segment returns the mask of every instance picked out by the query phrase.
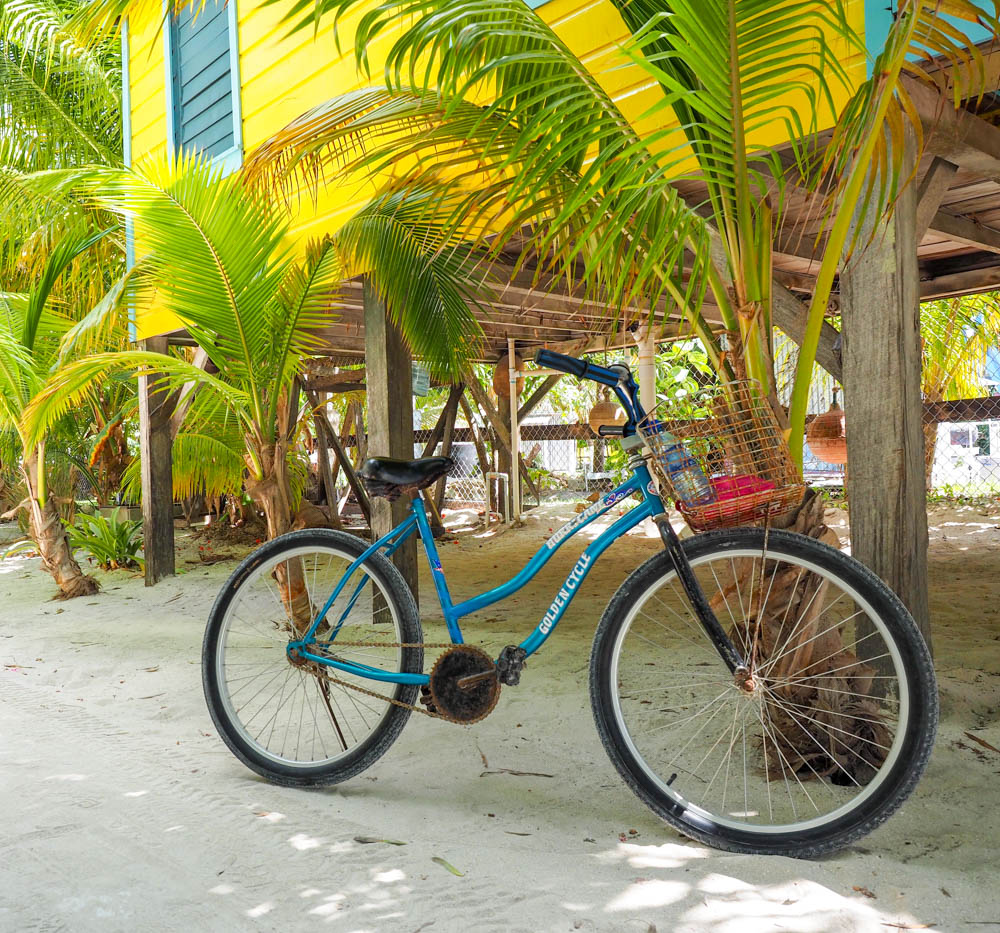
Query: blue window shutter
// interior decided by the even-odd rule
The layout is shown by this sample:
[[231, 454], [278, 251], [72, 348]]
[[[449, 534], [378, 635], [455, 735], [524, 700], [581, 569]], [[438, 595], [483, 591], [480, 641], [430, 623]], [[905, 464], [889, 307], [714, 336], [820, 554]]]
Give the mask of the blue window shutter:
[[196, 150], [212, 157], [230, 151], [236, 143], [231, 68], [231, 38], [228, 14], [224, 0], [207, 0], [196, 17], [197, 4], [185, 6], [171, 20], [171, 69], [174, 140], [177, 149], [185, 151]]

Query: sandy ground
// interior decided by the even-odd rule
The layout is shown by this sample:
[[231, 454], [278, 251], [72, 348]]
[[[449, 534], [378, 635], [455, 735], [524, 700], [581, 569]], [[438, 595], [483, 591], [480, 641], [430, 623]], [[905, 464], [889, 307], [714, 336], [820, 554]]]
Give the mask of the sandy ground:
[[[901, 812], [863, 842], [823, 862], [727, 855], [688, 842], [660, 822], [624, 787], [601, 748], [585, 691], [591, 636], [610, 593], [658, 544], [641, 530], [621, 542], [596, 566], [555, 635], [485, 722], [466, 728], [413, 716], [396, 745], [367, 773], [339, 787], [310, 791], [275, 788], [242, 767], [216, 736], [204, 703], [200, 679], [201, 637], [209, 605], [234, 564], [199, 565], [195, 543], [185, 538], [178, 564], [187, 572], [150, 590], [127, 573], [101, 574], [102, 594], [69, 603], [49, 602], [54, 587], [30, 558], [0, 563], [0, 931], [282, 930], [399, 931], [774, 931], [1000, 930], [996, 840], [1000, 837], [1000, 755], [975, 740], [1000, 748], [1000, 510], [937, 509], [931, 511], [931, 596], [943, 710], [942, 726], [928, 774]], [[571, 509], [562, 504], [534, 512], [524, 528], [486, 538], [468, 534], [440, 549], [455, 596], [470, 595], [512, 572]], [[581, 548], [571, 543], [545, 569], [534, 587], [468, 621], [467, 639], [495, 651], [530, 631]], [[426, 579], [423, 588], [426, 640], [444, 640], [439, 614]], [[406, 843], [358, 842], [359, 836]], [[843, 512], [829, 518], [843, 531]]]

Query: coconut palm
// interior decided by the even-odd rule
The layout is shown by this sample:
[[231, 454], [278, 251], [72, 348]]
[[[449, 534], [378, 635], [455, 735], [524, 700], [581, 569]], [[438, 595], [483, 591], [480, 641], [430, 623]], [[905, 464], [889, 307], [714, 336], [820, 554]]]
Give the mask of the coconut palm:
[[[192, 383], [210, 392], [240, 430], [245, 489], [264, 515], [269, 538], [290, 529], [302, 483], [294, 481], [293, 451], [300, 410], [296, 380], [306, 359], [321, 347], [320, 329], [331, 320], [347, 265], [362, 262], [410, 345], [439, 372], [458, 373], [475, 350], [479, 329], [467, 301], [474, 299], [475, 280], [464, 277], [474, 260], [440, 240], [435, 231], [406, 221], [406, 212], [389, 199], [379, 200], [350, 221], [336, 237], [308, 245], [304, 260], [298, 261], [288, 238], [288, 222], [281, 207], [250, 195], [238, 174], [225, 177], [205, 159], [192, 157], [154, 161], [139, 170], [86, 170], [71, 175], [83, 200], [96, 208], [132, 218], [140, 258], [127, 275], [131, 300], [139, 307], [152, 300], [176, 314], [211, 362], [211, 374], [180, 358], [138, 350], [89, 356], [60, 369], [44, 385], [25, 416], [25, 431], [32, 441], [65, 412], [80, 402], [97, 376], [151, 367], [173, 385]], [[202, 432], [202, 440], [186, 439], [203, 448], [218, 441]]]
[[[23, 504], [28, 511], [30, 534], [38, 548], [44, 568], [53, 576], [64, 599], [96, 592], [97, 582], [83, 573], [72, 553], [54, 496], [49, 488], [46, 449], [47, 435], [58, 426], [55, 418], [44, 431], [28, 436], [23, 424], [24, 414], [51, 376], [65, 366], [79, 347], [93, 345], [81, 340], [80, 322], [74, 318], [72, 303], [74, 276], [86, 262], [87, 252], [108, 235], [110, 230], [95, 231], [79, 218], [63, 234], [49, 254], [41, 275], [30, 292], [0, 295], [0, 424], [6, 429], [8, 454], [17, 458], [27, 494]], [[71, 283], [61, 294], [58, 285], [63, 278]]]
[[[359, 67], [368, 67], [367, 50], [377, 36], [397, 35], [387, 55], [382, 86], [342, 94], [304, 115], [269, 140], [249, 161], [249, 173], [273, 182], [315, 186], [324, 170], [386, 172], [395, 191], [436, 183], [441, 195], [432, 217], [450, 229], [488, 236], [496, 253], [516, 234], [525, 254], [539, 256], [569, 281], [580, 281], [614, 306], [667, 297], [685, 314], [718, 368], [732, 372], [698, 307], [709, 292], [729, 333], [739, 337], [734, 368], [773, 387], [771, 245], [781, 221], [791, 173], [805, 190], [829, 188], [816, 210], [829, 220], [829, 236], [819, 263], [789, 414], [791, 454], [800, 466], [809, 380], [834, 278], [843, 256], [856, 246], [859, 214], [888, 210], [901, 183], [908, 100], [900, 75], [916, 69], [912, 58], [939, 55], [956, 62], [954, 99], [970, 96], [983, 71], [979, 54], [962, 48], [960, 22], [982, 22], [995, 29], [998, 21], [967, 0], [946, 3], [949, 21], [939, 16], [943, 5], [904, 0], [870, 79], [859, 86], [841, 62], [867, 53], [843, 2], [744, 0], [612, 0], [630, 35], [625, 51], [634, 66], [654, 78], [662, 94], [651, 101], [639, 133], [593, 74], [522, 0], [390, 0], [360, 14], [353, 43]], [[361, 0], [298, 0], [286, 17], [310, 29], [323, 17], [353, 22]], [[830, 145], [819, 147], [815, 131], [835, 123]], [[780, 153], [760, 143], [775, 134], [788, 138]], [[690, 204], [677, 193], [680, 175], [698, 182], [685, 187]], [[607, 60], [609, 70], [622, 68], [621, 57]]]
[[[490, 243], [495, 256], [512, 240], [570, 283], [579, 281], [613, 307], [664, 298], [685, 316], [722, 377], [754, 378], [768, 388], [778, 418], [771, 348], [774, 290], [770, 250], [793, 182], [812, 196], [827, 236], [809, 306], [787, 424], [789, 453], [800, 470], [809, 382], [834, 280], [846, 255], [865, 244], [859, 231], [890, 209], [904, 178], [904, 141], [910, 132], [921, 142], [901, 76], [918, 56], [940, 55], [957, 62], [955, 100], [966, 97], [982, 71], [982, 59], [963, 39], [955, 21], [999, 23], [965, 0], [945, 4], [952, 20], [940, 18], [941, 6], [903, 0], [871, 79], [859, 85], [841, 61], [865, 58], [865, 45], [842, 2], [747, 0], [612, 0], [630, 34], [624, 52], [633, 65], [655, 84], [639, 130], [627, 118], [591, 71], [522, 0], [391, 0], [361, 11], [361, 0], [298, 0], [288, 16], [306, 29], [325, 17], [357, 23], [353, 46], [361, 69], [375, 40], [392, 35], [381, 86], [340, 95], [285, 127], [251, 157], [247, 171], [267, 184], [316, 186], [325, 171], [367, 172], [404, 197], [407, 186], [438, 186], [440, 197], [427, 218]], [[733, 636], [755, 650], [771, 641], [789, 611], [800, 619], [807, 608], [782, 600], [795, 581], [773, 579], [767, 614]], [[821, 501], [807, 495], [791, 527], [820, 537], [824, 532]], [[719, 310], [730, 353], [726, 354], [700, 311], [707, 294]], [[819, 657], [848, 657], [835, 632]], [[817, 645], [802, 632], [803, 671]], [[831, 142], [821, 146], [818, 131], [833, 123]], [[780, 151], [762, 143], [777, 135], [787, 140]], [[817, 703], [818, 692], [806, 690], [799, 702]]]
[[0, 114], [4, 114], [0, 134], [0, 272], [8, 285], [18, 266], [23, 270], [33, 256], [38, 258], [34, 273], [38, 275], [51, 242], [37, 235], [67, 210], [65, 199], [51, 195], [45, 196], [24, 182], [26, 174], [92, 163], [119, 165], [122, 158], [121, 86], [120, 44], [109, 37], [88, 46], [75, 39], [70, 31], [70, 22], [83, 4], [70, 0], [0, 0]]

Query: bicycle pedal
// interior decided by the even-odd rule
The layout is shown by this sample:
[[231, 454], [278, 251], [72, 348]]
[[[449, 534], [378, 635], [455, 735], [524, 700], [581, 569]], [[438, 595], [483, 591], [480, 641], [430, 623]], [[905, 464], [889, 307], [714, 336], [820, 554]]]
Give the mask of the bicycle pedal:
[[433, 701], [430, 689], [427, 685], [422, 685], [420, 688], [420, 692], [419, 703], [427, 708], [428, 712], [437, 713], [438, 711]]
[[526, 665], [527, 652], [523, 647], [510, 645], [503, 648], [496, 663], [497, 676], [501, 683], [513, 686], [519, 683], [522, 670]]

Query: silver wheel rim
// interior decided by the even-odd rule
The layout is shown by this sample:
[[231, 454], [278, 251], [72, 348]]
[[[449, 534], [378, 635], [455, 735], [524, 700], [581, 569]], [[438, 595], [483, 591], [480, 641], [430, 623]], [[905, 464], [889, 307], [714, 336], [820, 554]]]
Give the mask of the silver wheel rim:
[[[767, 560], [777, 559], [835, 582], [841, 592], [837, 599], [846, 596], [874, 627], [893, 670], [892, 680], [886, 680], [888, 690], [894, 681], [897, 686], [895, 697], [896, 712], [890, 723], [893, 729], [892, 743], [884, 752], [886, 757], [872, 780], [848, 797], [846, 792], [812, 794], [813, 798], [845, 796], [843, 803], [818, 813], [815, 799], [809, 800], [810, 785], [821, 786], [812, 778], [789, 783], [788, 775], [768, 775], [766, 764], [762, 781], [758, 772], [755, 782], [751, 782], [749, 771], [754, 765], [754, 732], [748, 725], [759, 726], [759, 734], [767, 734], [767, 716], [758, 716], [753, 710], [753, 701], [741, 697], [720, 658], [715, 654], [719, 676], [700, 678], [679, 657], [667, 673], [678, 679], [664, 688], [675, 692], [683, 689], [680, 677], [695, 685], [691, 691], [703, 691], [702, 709], [696, 708], [691, 721], [713, 719], [728, 705], [733, 724], [727, 733], [719, 733], [719, 742], [728, 733], [730, 757], [735, 750], [739, 767], [736, 771], [743, 774], [743, 797], [729, 798], [734, 804], [730, 812], [726, 812], [727, 789], [721, 792], [722, 807], [707, 808], [704, 800], [696, 801], [692, 790], [687, 797], [683, 786], [673, 787], [670, 775], [674, 774], [680, 785], [678, 751], [671, 752], [673, 758], [657, 768], [649, 764], [651, 742], [641, 738], [634, 725], [637, 717], [623, 707], [620, 677], [623, 645], [652, 596], [668, 585], [680, 591], [675, 572], [671, 570], [648, 586], [630, 608], [612, 647], [610, 674], [612, 707], [625, 744], [644, 775], [667, 797], [683, 808], [686, 816], [693, 816], [733, 830], [763, 834], [802, 833], [833, 823], [858, 807], [878, 791], [887, 779], [900, 755], [909, 719], [909, 699], [902, 658], [883, 621], [855, 588], [812, 561], [772, 550], [768, 552]], [[691, 561], [693, 569], [702, 567], [710, 562], [733, 561], [743, 558], [755, 560], [759, 568], [761, 549], [749, 547], [705, 554]], [[783, 790], [792, 802], [793, 820], [771, 823], [778, 792]], [[708, 655], [697, 640], [699, 636], [714, 654], [714, 650], [688, 609], [683, 633]], [[719, 781], [719, 770], [711, 774], [708, 792], [725, 786], [731, 778], [731, 761], [725, 765], [725, 776]], [[740, 599], [729, 600], [730, 604], [717, 614], [728, 629], [729, 610], [737, 617]], [[801, 796], [804, 816], [799, 819], [792, 790]], [[777, 776], [783, 779], [773, 794], [769, 787]], [[750, 783], [756, 783], [753, 801], [748, 794]], [[749, 818], [758, 813], [764, 818], [755, 822]], [[793, 709], [792, 716], [803, 716], [802, 710]], [[685, 786], [692, 780], [692, 774], [685, 774]], [[651, 657], [656, 646], [648, 645]], [[794, 681], [787, 681], [776, 682], [783, 686]], [[683, 715], [678, 718], [677, 725], [682, 725]], [[740, 702], [744, 707], [742, 714], [738, 711]], [[727, 721], [723, 712], [720, 724]], [[766, 682], [767, 671], [761, 670]]]
[[[303, 562], [305, 584], [314, 618], [355, 556], [337, 549], [307, 545], [283, 551], [254, 568], [243, 580], [225, 609], [212, 662], [224, 715], [243, 743], [271, 763], [288, 768], [307, 769], [330, 767], [350, 755], [375, 734], [393, 708], [392, 704], [324, 679], [328, 697], [323, 697], [324, 683], [310, 671], [291, 665], [285, 649], [290, 635], [278, 585], [271, 575], [276, 566], [297, 559]], [[371, 617], [376, 582], [370, 577], [352, 606], [351, 599], [362, 576], [356, 572], [326, 616], [333, 621], [348, 612], [339, 636], [341, 641], [401, 642], [398, 614], [391, 600], [380, 600], [379, 625], [361, 623], [364, 613]], [[335, 648], [337, 656], [387, 670], [400, 671], [403, 648]], [[396, 688], [331, 669], [328, 674], [346, 682], [391, 696]]]

